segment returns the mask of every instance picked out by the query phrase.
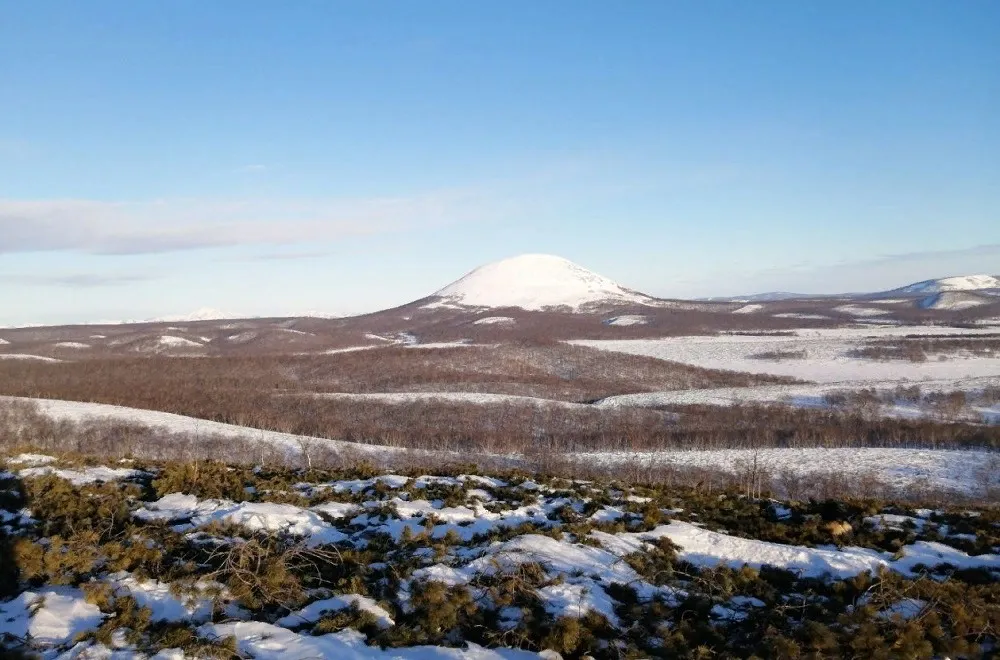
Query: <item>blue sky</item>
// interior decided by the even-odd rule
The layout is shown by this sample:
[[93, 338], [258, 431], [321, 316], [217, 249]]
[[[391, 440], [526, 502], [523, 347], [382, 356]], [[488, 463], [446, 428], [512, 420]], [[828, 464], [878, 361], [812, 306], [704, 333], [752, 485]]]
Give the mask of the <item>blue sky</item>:
[[465, 2], [61, 2], [0, 0], [0, 324], [154, 317], [211, 307], [242, 314], [354, 313], [395, 305], [426, 295], [482, 263], [526, 252], [556, 253], [649, 294], [686, 297], [782, 290], [829, 292], [886, 288], [932, 277], [1000, 269], [1000, 4], [991, 0], [848, 2]]

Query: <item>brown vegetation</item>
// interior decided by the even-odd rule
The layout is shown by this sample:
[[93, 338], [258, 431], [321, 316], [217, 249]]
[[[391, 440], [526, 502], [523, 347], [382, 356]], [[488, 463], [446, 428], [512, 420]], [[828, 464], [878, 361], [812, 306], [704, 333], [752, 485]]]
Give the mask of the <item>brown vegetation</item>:
[[853, 357], [874, 360], [903, 360], [913, 362], [923, 362], [929, 359], [939, 359], [954, 356], [985, 357], [994, 357], [1000, 355], [1000, 336], [995, 334], [983, 335], [956, 336], [948, 335], [926, 336], [909, 336], [897, 339], [871, 340], [851, 353]]
[[586, 347], [555, 343], [547, 345], [513, 345], [426, 349], [392, 347], [328, 355], [299, 355], [209, 358], [148, 358], [93, 360], [57, 364], [31, 361], [0, 361], [0, 394], [100, 402], [183, 413], [202, 417], [195, 399], [216, 410], [219, 402], [236, 396], [268, 400], [275, 393], [437, 391], [470, 391], [528, 395], [570, 401], [588, 401], [617, 394], [659, 390], [721, 387], [790, 382], [794, 379], [698, 368], [648, 357], [610, 353]]

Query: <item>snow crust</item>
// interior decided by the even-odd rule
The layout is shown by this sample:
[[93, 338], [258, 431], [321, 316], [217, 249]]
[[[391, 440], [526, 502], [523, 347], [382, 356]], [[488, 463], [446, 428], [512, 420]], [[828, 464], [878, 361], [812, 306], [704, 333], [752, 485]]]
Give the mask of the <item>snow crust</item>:
[[434, 294], [445, 305], [494, 308], [513, 307], [536, 311], [548, 308], [566, 307], [576, 311], [588, 305], [611, 304], [656, 304], [655, 299], [623, 287], [611, 280], [596, 274], [563, 258], [549, 255], [530, 254], [503, 260], [480, 267]]

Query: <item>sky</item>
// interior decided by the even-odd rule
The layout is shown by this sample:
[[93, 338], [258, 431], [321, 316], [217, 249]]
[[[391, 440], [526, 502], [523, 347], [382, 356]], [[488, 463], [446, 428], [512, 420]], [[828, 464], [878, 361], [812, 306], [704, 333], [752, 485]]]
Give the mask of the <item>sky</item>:
[[64, 2], [0, 0], [0, 325], [154, 318], [207, 307], [241, 315], [353, 314], [394, 306], [429, 294], [481, 264], [524, 253], [556, 253], [634, 289], [665, 297], [708, 297], [781, 290], [820, 293], [887, 289], [921, 279], [1000, 270], [1000, 4], [992, 0], [851, 2], [638, 1], [372, 2], [309, 1]]

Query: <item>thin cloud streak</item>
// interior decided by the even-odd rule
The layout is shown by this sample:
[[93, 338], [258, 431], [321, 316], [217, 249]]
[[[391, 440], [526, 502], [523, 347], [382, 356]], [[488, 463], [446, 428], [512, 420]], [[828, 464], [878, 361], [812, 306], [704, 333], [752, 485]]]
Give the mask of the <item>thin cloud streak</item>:
[[480, 219], [490, 214], [490, 203], [484, 194], [474, 191], [442, 191], [411, 197], [350, 200], [220, 200], [187, 199], [138, 202], [113, 202], [90, 200], [20, 200], [0, 199], [0, 253], [70, 250], [102, 255], [125, 255], [159, 253], [209, 248], [266, 245], [276, 246], [303, 243], [330, 242], [357, 236], [415, 231]]
[[[793, 266], [762, 269], [752, 272], [730, 273], [690, 286], [683, 294], [691, 296], [746, 295], [765, 292], [784, 291], [807, 294], [834, 294], [888, 290], [925, 280], [951, 276], [983, 273], [1000, 275], [1000, 244], [984, 244], [958, 249], [901, 253], [854, 261], [844, 260], [833, 264], [815, 265], [800, 263]], [[733, 282], [740, 282], [740, 290], [733, 290]]]
[[17, 286], [51, 286], [71, 288], [94, 288], [125, 285], [150, 281], [160, 278], [158, 276], [143, 274], [125, 274], [105, 275], [82, 273], [81, 274], [55, 275], [0, 274], [0, 283]]

